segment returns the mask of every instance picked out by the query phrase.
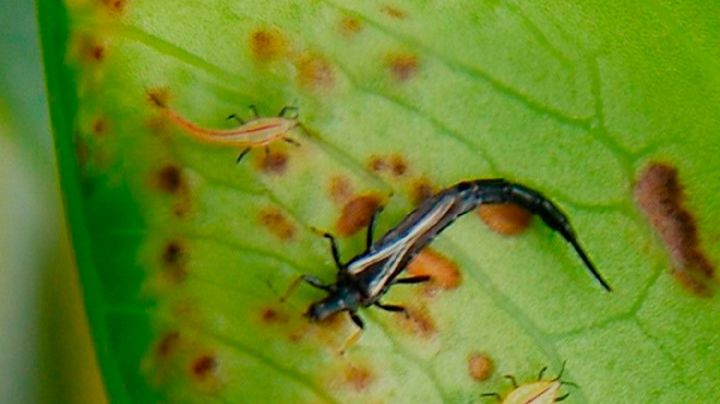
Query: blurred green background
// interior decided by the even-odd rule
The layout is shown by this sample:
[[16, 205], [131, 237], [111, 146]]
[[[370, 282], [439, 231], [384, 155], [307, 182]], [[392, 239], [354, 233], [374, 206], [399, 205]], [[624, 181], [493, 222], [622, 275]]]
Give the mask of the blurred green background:
[[0, 403], [101, 403], [106, 401], [95, 361], [69, 242], [66, 233], [49, 125], [44, 82], [42, 71], [34, 3], [26, 1], [0, 0], [0, 230], [0, 364]]

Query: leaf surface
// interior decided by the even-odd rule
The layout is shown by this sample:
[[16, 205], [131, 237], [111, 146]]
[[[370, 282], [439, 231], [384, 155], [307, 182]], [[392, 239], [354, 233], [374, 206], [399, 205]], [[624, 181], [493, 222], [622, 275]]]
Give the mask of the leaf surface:
[[[669, 6], [598, 2], [525, 4], [511, 1], [263, 2], [68, 1], [38, 1], [52, 113], [69, 217], [100, 361], [112, 401], [329, 402], [474, 402], [485, 392], [509, 392], [505, 373], [529, 383], [544, 365], [555, 374], [567, 360], [565, 377], [581, 387], [567, 387], [572, 402], [690, 402], [719, 396], [718, 297], [698, 297], [674, 278], [668, 249], [634, 201], [633, 185], [651, 161], [676, 167], [684, 191], [683, 204], [696, 220], [702, 252], [718, 263], [718, 203], [719, 64], [717, 7], [691, 2]], [[322, 292], [303, 286], [283, 304], [279, 299], [298, 274], [311, 274], [330, 282], [336, 276], [328, 245], [312, 228], [340, 234], [344, 260], [363, 250], [362, 213], [375, 201], [387, 205], [379, 220], [378, 235], [400, 221], [423, 195], [464, 179], [504, 177], [539, 189], [566, 210], [587, 250], [615, 290], [606, 294], [587, 276], [580, 261], [562, 239], [536, 220], [518, 236], [500, 236], [472, 214], [457, 221], [431, 245], [442, 264], [460, 270], [456, 288], [396, 287], [383, 301], [408, 305], [411, 319], [371, 309], [362, 312], [368, 328], [344, 356], [337, 353], [355, 329], [345, 315], [323, 324], [310, 324], [301, 314]], [[147, 95], [164, 96], [170, 108], [199, 125], [216, 128], [233, 127], [224, 118], [233, 112], [248, 119], [250, 104], [269, 117], [288, 104], [297, 106], [302, 127], [291, 134], [301, 147], [273, 142], [269, 154], [257, 148], [236, 166], [239, 149], [200, 143], [171, 122]], [[478, 354], [495, 363], [489, 379], [479, 383], [470, 375], [469, 360]]]

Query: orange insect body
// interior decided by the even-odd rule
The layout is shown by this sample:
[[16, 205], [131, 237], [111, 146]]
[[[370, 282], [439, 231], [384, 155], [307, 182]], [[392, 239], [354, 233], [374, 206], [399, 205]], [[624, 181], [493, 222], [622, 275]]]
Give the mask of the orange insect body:
[[297, 120], [283, 117], [263, 117], [257, 118], [245, 123], [238, 127], [229, 129], [214, 129], [202, 127], [186, 119], [168, 108], [164, 109], [166, 116], [187, 132], [189, 134], [197, 139], [210, 143], [229, 146], [248, 147], [259, 147], [266, 146], [279, 139], [285, 140], [288, 132], [298, 125]]

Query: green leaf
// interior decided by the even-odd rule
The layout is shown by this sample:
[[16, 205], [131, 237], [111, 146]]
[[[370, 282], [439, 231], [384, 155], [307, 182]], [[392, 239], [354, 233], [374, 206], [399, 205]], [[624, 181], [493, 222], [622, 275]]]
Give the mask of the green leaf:
[[[553, 376], [567, 360], [564, 377], [580, 387], [563, 386], [571, 402], [695, 402], [720, 398], [718, 297], [697, 294], [679, 282], [676, 256], [636, 204], [632, 186], [651, 162], [674, 166], [683, 189], [682, 208], [695, 218], [699, 236], [697, 251], [714, 264], [719, 260], [717, 149], [720, 120], [719, 8], [706, 2], [630, 5], [625, 2], [544, 2], [536, 5], [510, 1], [357, 1], [172, 2], [39, 0], [39, 8], [51, 108], [65, 196], [90, 319], [107, 388], [112, 401], [339, 402], [474, 402], [485, 392], [510, 392], [505, 373], [529, 383], [545, 365]], [[411, 319], [371, 309], [362, 311], [367, 329], [343, 356], [338, 352], [355, 330], [347, 317], [312, 325], [301, 314], [323, 294], [303, 285], [284, 303], [279, 299], [299, 274], [311, 274], [331, 282], [335, 272], [328, 246], [313, 228], [340, 234], [344, 260], [362, 251], [364, 214], [375, 202], [388, 203], [379, 220], [379, 234], [395, 225], [429, 189], [442, 189], [463, 179], [504, 177], [539, 189], [566, 210], [591, 257], [615, 289], [611, 294], [601, 291], [563, 240], [537, 221], [519, 236], [501, 237], [472, 214], [457, 221], [433, 243], [433, 269], [452, 278], [444, 287], [396, 287], [383, 300], [408, 305]], [[202, 143], [187, 135], [150, 101], [149, 94], [166, 97], [167, 107], [203, 127], [231, 127], [223, 118], [232, 113], [248, 118], [247, 106], [256, 105], [261, 115], [272, 116], [285, 105], [296, 105], [303, 128], [291, 132], [301, 147], [273, 142], [270, 155], [257, 148], [236, 166], [239, 149]], [[472, 357], [488, 357], [495, 366], [487, 381], [474, 381], [468, 366]]]

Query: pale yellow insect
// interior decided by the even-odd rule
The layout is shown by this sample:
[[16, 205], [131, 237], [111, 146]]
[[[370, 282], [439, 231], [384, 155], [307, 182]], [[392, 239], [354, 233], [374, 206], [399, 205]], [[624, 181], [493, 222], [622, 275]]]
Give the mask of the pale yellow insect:
[[236, 161], [239, 162], [252, 148], [263, 147], [268, 151], [267, 146], [277, 140], [281, 140], [296, 145], [300, 144], [288, 137], [288, 133], [299, 125], [296, 115], [286, 117], [288, 111], [298, 110], [294, 107], [284, 107], [276, 117], [259, 117], [254, 106], [249, 107], [254, 114], [254, 118], [246, 122], [233, 114], [228, 117], [238, 121], [240, 126], [228, 129], [215, 129], [202, 127], [190, 121], [168, 107], [161, 100], [152, 99], [161, 108], [166, 116], [191, 136], [204, 142], [225, 146], [238, 147], [243, 149]]
[[560, 380], [565, 367], [564, 362], [562, 368], [558, 377], [548, 380], [542, 380], [543, 375], [547, 368], [546, 366], [540, 371], [537, 381], [519, 386], [515, 378], [510, 375], [504, 376], [512, 382], [514, 389], [504, 399], [498, 393], [487, 393], [480, 395], [487, 397], [494, 397], [504, 404], [549, 404], [562, 401], [568, 397], [569, 393], [559, 396], [559, 391], [562, 385], [569, 385], [579, 387], [573, 382]]

